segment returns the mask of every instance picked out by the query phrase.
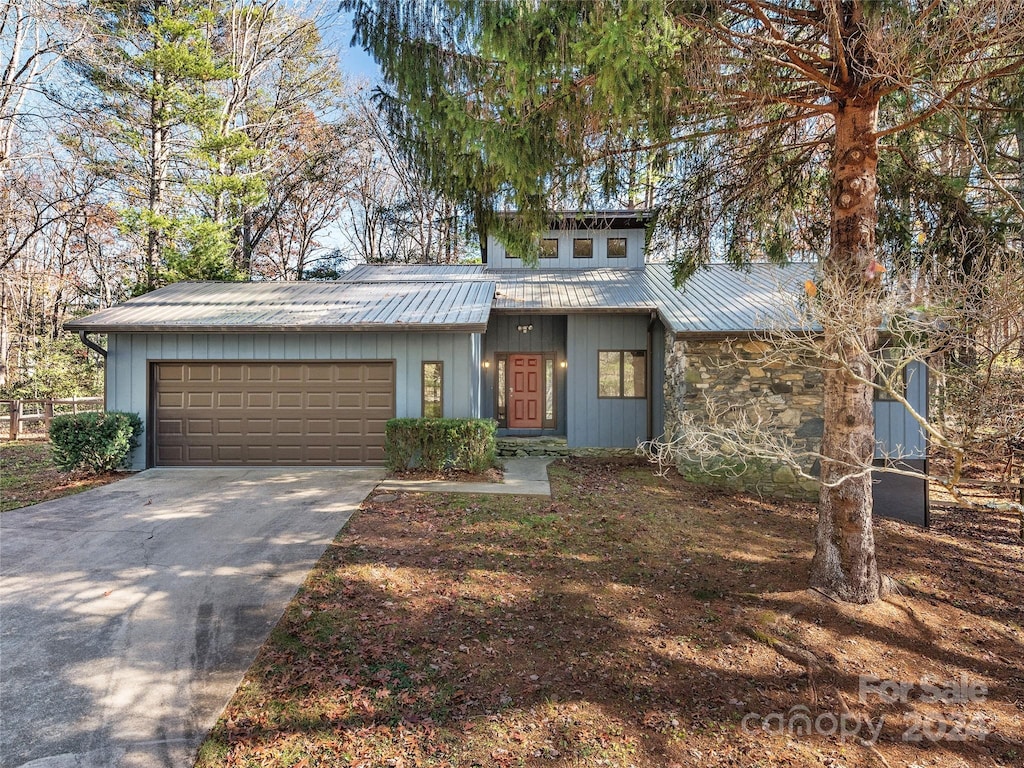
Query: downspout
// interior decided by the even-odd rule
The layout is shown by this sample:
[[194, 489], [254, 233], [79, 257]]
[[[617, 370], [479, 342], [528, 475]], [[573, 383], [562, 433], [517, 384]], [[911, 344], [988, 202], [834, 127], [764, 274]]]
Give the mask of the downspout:
[[651, 309], [650, 318], [647, 328], [646, 375], [647, 385], [647, 441], [653, 440], [654, 418], [653, 375], [654, 368], [653, 353], [653, 332], [654, 326], [657, 321], [657, 312]]
[[101, 355], [105, 359], [108, 353], [107, 350], [101, 347], [95, 342], [88, 338], [89, 331], [81, 330], [79, 332], [79, 337], [81, 341], [85, 346]]

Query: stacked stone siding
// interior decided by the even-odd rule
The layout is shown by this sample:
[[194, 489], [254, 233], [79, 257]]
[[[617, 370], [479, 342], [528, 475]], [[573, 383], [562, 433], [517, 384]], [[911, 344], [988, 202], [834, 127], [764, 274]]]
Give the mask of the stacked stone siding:
[[[709, 423], [709, 399], [725, 423], [734, 422], [739, 414], [745, 414], [749, 422], [769, 425], [774, 432], [784, 435], [795, 453], [818, 450], [823, 427], [822, 412], [822, 371], [798, 357], [781, 353], [762, 341], [753, 339], [711, 340], [678, 339], [669, 333], [666, 339], [665, 408], [665, 438], [670, 441], [687, 415], [697, 425]], [[681, 459], [676, 463], [680, 473], [691, 481], [747, 490], [766, 495], [811, 499], [817, 498], [818, 489], [815, 481], [800, 477], [785, 463], [767, 460], [738, 460], [729, 445], [722, 445], [717, 455], [704, 458], [703, 462]], [[817, 474], [817, 462], [810, 458], [801, 464], [807, 473]]]

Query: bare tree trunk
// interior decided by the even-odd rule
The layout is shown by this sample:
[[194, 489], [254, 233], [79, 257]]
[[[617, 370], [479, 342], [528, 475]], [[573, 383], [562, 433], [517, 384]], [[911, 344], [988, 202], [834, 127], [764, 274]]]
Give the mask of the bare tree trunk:
[[7, 382], [8, 360], [11, 346], [10, 339], [8, 300], [8, 292], [6, 280], [0, 280], [0, 387], [6, 386]]
[[854, 603], [870, 603], [880, 598], [880, 582], [873, 541], [871, 474], [863, 470], [871, 465], [875, 446], [872, 387], [855, 379], [854, 373], [867, 378], [871, 369], [869, 354], [877, 345], [876, 279], [874, 271], [878, 150], [874, 133], [877, 127], [878, 104], [876, 99], [865, 103], [850, 102], [840, 105], [836, 115], [832, 197], [831, 250], [823, 265], [823, 283], [857, 303], [848, 314], [855, 327], [824, 327], [825, 356], [837, 355], [842, 363], [825, 363], [823, 457], [816, 553], [812, 564], [811, 583]]
[[155, 219], [163, 213], [165, 172], [164, 167], [164, 128], [160, 123], [164, 105], [155, 98], [150, 102], [154, 123], [150, 149], [152, 155], [150, 159], [150, 214], [152, 218], [145, 232], [145, 286], [152, 291], [157, 285], [157, 272], [160, 265], [160, 231], [157, 226]]

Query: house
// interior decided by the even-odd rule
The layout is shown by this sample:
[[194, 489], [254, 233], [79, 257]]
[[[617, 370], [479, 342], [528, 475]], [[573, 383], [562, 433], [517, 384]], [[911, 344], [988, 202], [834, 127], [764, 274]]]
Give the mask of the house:
[[[798, 291], [812, 271], [811, 265], [755, 265], [742, 273], [720, 264], [701, 271], [676, 290], [669, 266], [644, 260], [648, 212], [621, 211], [559, 218], [541, 239], [539, 265], [527, 267], [491, 237], [482, 266], [360, 266], [335, 282], [177, 283], [66, 325], [82, 335], [107, 334], [106, 408], [140, 413], [146, 427], [144, 443], [134, 454], [131, 467], [237, 465], [356, 465], [382, 462], [385, 421], [396, 416], [490, 417], [498, 420], [499, 436], [563, 438], [568, 449], [634, 449], [638, 442], [671, 432], [684, 416], [703, 413], [706, 395], [737, 409], [756, 407], [801, 447], [813, 448], [822, 432], [820, 373], [794, 364], [759, 367], [756, 334], [777, 310], [779, 291]], [[880, 447], [899, 444], [912, 461], [924, 461], [924, 441], [910, 415], [881, 403], [878, 408]], [[795, 497], [815, 494], [814, 482], [802, 481], [783, 465], [766, 465], [751, 470], [738, 484], [765, 493]], [[923, 372], [915, 377], [914, 397], [923, 397]]]

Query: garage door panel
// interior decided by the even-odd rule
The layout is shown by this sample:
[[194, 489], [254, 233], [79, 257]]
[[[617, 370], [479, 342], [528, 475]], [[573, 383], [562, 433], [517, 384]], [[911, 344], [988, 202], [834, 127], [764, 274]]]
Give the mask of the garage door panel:
[[341, 392], [337, 394], [336, 408], [352, 408], [357, 409], [362, 406], [364, 395], [360, 392]]
[[244, 377], [246, 381], [253, 382], [273, 382], [275, 366], [268, 364], [248, 364], [245, 369]]
[[179, 382], [184, 380], [185, 372], [185, 366], [178, 364], [161, 364], [157, 369], [157, 380], [168, 382], [178, 381]]
[[380, 393], [370, 392], [366, 394], [364, 406], [368, 408], [381, 409], [390, 409], [392, 404], [392, 396], [390, 392], [386, 393]]
[[364, 450], [361, 446], [353, 446], [339, 445], [336, 452], [337, 462], [340, 464], [354, 464], [369, 463], [369, 459], [363, 457], [369, 452]]
[[333, 421], [330, 419], [309, 419], [306, 423], [306, 433], [311, 436], [333, 436]]
[[304, 419], [277, 419], [275, 426], [275, 433], [280, 436], [300, 436], [304, 434]]
[[216, 453], [217, 461], [223, 463], [241, 463], [243, 459], [243, 451], [241, 445], [218, 445]]
[[394, 380], [394, 373], [393, 366], [389, 365], [368, 365], [366, 368], [366, 381], [371, 382], [390, 385]]
[[275, 462], [284, 463], [290, 463], [297, 464], [302, 463], [304, 451], [302, 445], [284, 443], [277, 446], [274, 455]]
[[159, 392], [157, 398], [157, 405], [161, 408], [184, 408], [185, 393], [181, 392]]
[[334, 462], [334, 450], [333, 446], [307, 446], [306, 456], [305, 456], [307, 463], [312, 463], [328, 465]]
[[211, 365], [203, 365], [189, 364], [186, 368], [186, 379], [191, 382], [195, 383], [204, 382], [212, 382], [214, 378], [214, 367]]
[[186, 461], [190, 464], [208, 464], [212, 462], [213, 456], [213, 446], [208, 444], [193, 444], [185, 444]]
[[181, 418], [166, 418], [157, 420], [157, 428], [160, 433], [170, 437], [179, 436], [184, 433], [183, 422]]
[[307, 406], [311, 409], [321, 409], [330, 410], [332, 406], [332, 393], [328, 392], [311, 392], [307, 394]]
[[184, 448], [180, 445], [163, 445], [158, 449], [156, 458], [158, 464], [171, 465], [184, 463]]
[[230, 418], [226, 419], [217, 419], [216, 428], [216, 434], [223, 436], [240, 436], [244, 434], [243, 427], [243, 420], [236, 418]]
[[190, 409], [209, 409], [213, 407], [214, 401], [214, 393], [210, 391], [205, 392], [187, 392], [185, 398], [187, 403], [186, 407]]
[[154, 458], [157, 465], [318, 465], [382, 463], [384, 459], [383, 442], [385, 421], [394, 416], [394, 363], [298, 363], [205, 362], [199, 363], [159, 363], [154, 370], [155, 435]]
[[273, 392], [247, 392], [245, 398], [246, 408], [251, 409], [268, 409], [273, 407]]
[[186, 437], [212, 436], [214, 434], [213, 423], [213, 419], [188, 419], [186, 426]]
[[273, 434], [273, 424], [274, 420], [271, 418], [264, 419], [250, 418], [246, 420], [244, 433], [254, 437], [262, 435], [268, 436]]
[[300, 390], [295, 392], [278, 392], [274, 393], [276, 401], [276, 407], [279, 409], [299, 409], [303, 408], [304, 395]]
[[243, 377], [244, 366], [241, 364], [218, 364], [216, 371], [218, 381], [224, 382], [237, 383], [243, 381]]
[[240, 392], [216, 392], [215, 397], [216, 407], [220, 409], [235, 408], [241, 408], [243, 403], [243, 394]]

